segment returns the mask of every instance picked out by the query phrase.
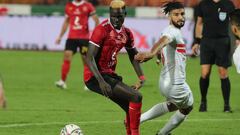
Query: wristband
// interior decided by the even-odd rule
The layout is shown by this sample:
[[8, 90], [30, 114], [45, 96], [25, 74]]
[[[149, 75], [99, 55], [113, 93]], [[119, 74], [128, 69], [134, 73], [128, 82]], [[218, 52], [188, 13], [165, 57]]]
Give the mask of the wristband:
[[144, 75], [140, 75], [142, 76], [139, 76], [139, 78], [141, 81], [145, 80], [145, 76]]
[[201, 40], [201, 38], [196, 37], [194, 40], [194, 44], [200, 44]]

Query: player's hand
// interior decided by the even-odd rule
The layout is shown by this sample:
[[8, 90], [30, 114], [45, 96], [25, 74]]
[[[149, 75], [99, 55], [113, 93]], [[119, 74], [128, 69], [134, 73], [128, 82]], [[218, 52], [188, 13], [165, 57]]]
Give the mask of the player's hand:
[[161, 61], [162, 60], [157, 59], [156, 62], [157, 65], [160, 65]]
[[56, 45], [59, 45], [61, 41], [61, 38], [58, 37], [55, 42]]
[[104, 81], [100, 81], [102, 82], [99, 82], [99, 85], [104, 96], [106, 96], [108, 98], [112, 96], [112, 90], [110, 85]]
[[152, 54], [149, 52], [143, 52], [136, 54], [134, 58], [136, 60], [140, 62], [140, 63], [145, 62], [153, 58]]
[[198, 56], [199, 55], [199, 51], [200, 47], [199, 44], [194, 44], [192, 48], [192, 51], [195, 56]]
[[240, 43], [240, 40], [238, 38], [235, 42], [235, 44], [237, 47]]
[[131, 86], [133, 89], [138, 90], [142, 87], [143, 87], [143, 86], [145, 82], [145, 80], [139, 80], [135, 85]]

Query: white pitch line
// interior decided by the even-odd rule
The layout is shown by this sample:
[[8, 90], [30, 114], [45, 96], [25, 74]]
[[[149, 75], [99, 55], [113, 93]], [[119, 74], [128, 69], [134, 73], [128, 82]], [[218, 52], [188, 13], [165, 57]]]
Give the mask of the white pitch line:
[[[0, 125], [0, 128], [6, 128], [21, 127], [36, 126], [40, 126], [57, 125], [64, 125], [72, 123], [79, 124], [114, 124], [123, 123], [123, 120], [117, 120], [115, 121], [91, 121], [75, 122], [54, 122], [38, 123], [23, 123], [17, 124], [19, 123], [12, 124], [8, 124]], [[188, 119], [185, 121], [190, 122], [207, 122], [205, 121], [212, 122], [219, 122], [223, 121], [221, 122], [228, 121], [240, 121], [240, 119]], [[147, 122], [151, 122], [154, 123], [157, 122], [165, 122], [169, 120], [164, 119], [166, 120], [151, 120]]]

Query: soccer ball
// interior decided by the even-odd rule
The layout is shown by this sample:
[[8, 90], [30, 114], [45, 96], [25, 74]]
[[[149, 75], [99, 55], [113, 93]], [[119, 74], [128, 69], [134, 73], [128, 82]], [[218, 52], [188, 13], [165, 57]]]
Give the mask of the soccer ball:
[[69, 125], [65, 125], [63, 129], [61, 130], [60, 135], [83, 135], [82, 131], [79, 126], [78, 126], [74, 124], [67, 124]]

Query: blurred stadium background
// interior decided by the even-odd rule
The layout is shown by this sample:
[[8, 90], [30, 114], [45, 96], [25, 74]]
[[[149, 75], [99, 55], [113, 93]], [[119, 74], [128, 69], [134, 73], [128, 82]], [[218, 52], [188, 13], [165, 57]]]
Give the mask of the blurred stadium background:
[[[57, 135], [65, 124], [74, 123], [80, 126], [86, 135], [122, 135], [125, 133], [122, 121], [124, 114], [118, 107], [102, 97], [92, 93], [83, 90], [82, 72], [83, 68], [78, 55], [74, 57], [68, 81], [69, 90], [63, 91], [55, 88], [54, 83], [60, 77], [60, 67], [63, 55], [61, 51], [64, 49], [65, 41], [63, 40], [60, 46], [56, 46], [54, 43], [59, 33], [64, 17], [64, 6], [68, 0], [0, 0], [0, 73], [4, 79], [5, 92], [9, 107], [5, 110], [0, 110], [0, 135]], [[187, 70], [187, 78], [190, 86], [193, 91], [195, 99], [195, 109], [186, 122], [173, 133], [179, 135], [240, 135], [238, 130], [240, 127], [239, 86], [240, 78], [233, 67], [230, 68], [230, 79], [232, 83], [232, 97], [231, 102], [234, 113], [230, 114], [226, 114], [222, 112], [223, 107], [219, 81], [216, 67], [213, 70], [209, 92], [209, 112], [205, 113], [198, 113], [199, 97], [198, 79], [200, 75], [199, 58], [189, 58]], [[153, 43], [160, 35], [161, 30], [169, 23], [160, 10], [161, 5], [168, 0], [125, 0], [127, 4], [128, 16], [126, 19], [125, 25], [132, 28], [136, 41], [136, 47], [141, 51], [145, 51], [150, 49]], [[159, 95], [158, 88], [158, 77], [160, 70], [153, 60], [150, 62], [142, 65], [147, 78], [146, 86], [141, 89], [144, 97], [143, 106], [143, 111], [145, 111], [158, 102], [165, 99]], [[191, 46], [193, 38], [193, 34], [195, 13], [195, 8], [199, 0], [180, 0], [186, 7], [186, 16], [187, 20], [183, 29], [183, 33], [188, 49], [188, 54], [191, 54]], [[130, 85], [136, 82], [137, 78], [132, 69], [128, 70], [124, 67], [130, 67], [127, 56], [120, 54], [118, 70], [119, 74], [123, 76], [125, 82]], [[167, 116], [145, 123], [141, 127], [141, 131], [143, 135], [153, 135], [166, 121], [170, 117]], [[102, 20], [108, 17], [108, 5], [111, 0], [88, 0], [96, 6], [98, 16]], [[240, 8], [240, 0], [232, 0], [236, 7]], [[90, 18], [90, 28], [93, 29], [93, 23]]]
[[[64, 7], [67, 1], [68, 0], [0, 0], [0, 13], [1, 17], [0, 26], [1, 26], [0, 31], [0, 48], [9, 49], [36, 50], [49, 50], [53, 51], [58, 50], [63, 50], [65, 42], [62, 42], [61, 46], [54, 45], [54, 40], [58, 34], [63, 21], [64, 15]], [[165, 17], [160, 8], [167, 0], [126, 0], [128, 7], [128, 19], [126, 19], [126, 25], [132, 28], [134, 35], [136, 39], [136, 47], [142, 51], [150, 49], [152, 44], [159, 36], [162, 29], [166, 26], [168, 22]], [[186, 15], [187, 21], [183, 31], [184, 36], [188, 49], [187, 53], [190, 54], [193, 37], [194, 22], [196, 13], [195, 8], [199, 1], [200, 0], [180, 0], [186, 7]], [[111, 0], [89, 0], [96, 6], [97, 12], [100, 17], [101, 21], [102, 20], [108, 17], [108, 5]], [[240, 7], [240, 0], [233, 0], [236, 6], [236, 7]], [[92, 21], [90, 18], [90, 29], [93, 29]], [[9, 28], [14, 29], [9, 31]]]

